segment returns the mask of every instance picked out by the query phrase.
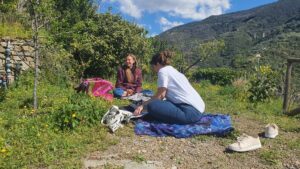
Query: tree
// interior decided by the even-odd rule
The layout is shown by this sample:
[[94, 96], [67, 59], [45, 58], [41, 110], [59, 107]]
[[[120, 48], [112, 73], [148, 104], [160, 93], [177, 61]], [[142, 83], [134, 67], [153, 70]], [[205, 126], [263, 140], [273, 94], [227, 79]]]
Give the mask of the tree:
[[39, 73], [39, 62], [40, 64], [39, 55], [40, 46], [39, 39], [39, 32], [42, 27], [46, 25], [45, 24], [49, 22], [49, 18], [51, 18], [51, 13], [52, 1], [50, 0], [28, 0], [27, 3], [27, 10], [30, 15], [30, 16], [32, 23], [32, 27], [34, 46], [34, 74], [34, 82], [33, 97], [34, 101], [33, 106], [34, 104], [34, 108], [36, 111], [38, 107], [37, 103], [38, 101], [37, 94], [38, 81]]
[[0, 7], [0, 13], [4, 13], [15, 12], [16, 8], [17, 0], [1, 0]]
[[123, 20], [119, 15], [113, 15], [109, 13], [101, 14], [91, 12], [83, 15], [74, 16], [79, 20], [75, 23], [67, 18], [70, 14], [66, 14], [66, 19], [62, 15], [61, 18], [62, 24], [56, 23], [52, 26], [51, 30], [53, 33], [55, 41], [62, 44], [66, 50], [70, 52], [78, 63], [78, 73], [80, 76], [82, 72], [84, 76], [97, 76], [106, 77], [110, 76], [115, 72], [115, 68], [122, 63], [124, 58], [127, 53], [132, 53], [138, 56], [139, 60], [143, 62], [146, 61], [142, 58], [149, 56], [150, 41], [146, 39], [146, 31], [138, 26]]
[[214, 41], [205, 42], [207, 43], [199, 44], [198, 48], [199, 57], [196, 61], [187, 67], [183, 72], [185, 73], [191, 68], [200, 62], [205, 60], [217, 54], [222, 50], [224, 49], [225, 45], [224, 41], [218, 40], [212, 40]]

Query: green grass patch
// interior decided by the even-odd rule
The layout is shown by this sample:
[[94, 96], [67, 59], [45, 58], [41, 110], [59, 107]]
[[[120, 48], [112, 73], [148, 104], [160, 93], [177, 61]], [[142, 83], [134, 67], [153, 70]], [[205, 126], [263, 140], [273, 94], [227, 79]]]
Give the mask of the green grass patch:
[[300, 150], [300, 138], [296, 138], [294, 139], [290, 139], [287, 143], [288, 148], [293, 149], [295, 149]]
[[[33, 79], [30, 74], [20, 78], [19, 87], [12, 87], [6, 93], [6, 97], [0, 104], [0, 166], [4, 168], [42, 168], [46, 167], [53, 168], [81, 168], [82, 163], [82, 159], [88, 152], [99, 150], [105, 150], [108, 146], [116, 144], [117, 140], [107, 139], [108, 130], [100, 124], [100, 119], [107, 109], [112, 103], [99, 99], [93, 98], [75, 93], [71, 88], [66, 88], [50, 85], [45, 81], [40, 81], [38, 91], [38, 101], [39, 107], [38, 111], [33, 111], [32, 100]], [[68, 122], [67, 125], [71, 125], [64, 129], [60, 124], [66, 119], [78, 122], [75, 126]], [[79, 105], [78, 112], [73, 112], [73, 109], [68, 107], [70, 105]]]
[[145, 156], [144, 158], [141, 154], [137, 154], [133, 156], [132, 159], [132, 160], [136, 162], [141, 163], [146, 161]]
[[281, 165], [281, 156], [280, 152], [279, 152], [275, 150], [267, 150], [260, 152], [260, 159], [262, 159], [264, 163], [265, 163], [269, 165], [274, 165], [276, 166]]
[[[38, 96], [39, 109], [35, 112], [32, 105], [33, 79], [33, 75], [29, 72], [22, 75], [17, 87], [12, 87], [6, 91], [0, 103], [0, 166], [4, 168], [82, 168], [82, 158], [91, 151], [103, 151], [110, 146], [118, 143], [118, 140], [112, 140], [107, 138], [108, 129], [100, 125], [100, 119], [110, 106], [114, 104], [120, 106], [129, 104], [129, 101], [119, 100], [116, 99], [112, 102], [108, 102], [101, 99], [94, 98], [83, 95], [76, 94], [71, 87], [63, 87], [64, 85], [54, 86], [43, 80], [39, 81]], [[254, 105], [233, 97], [231, 88], [214, 85], [205, 82], [201, 83], [193, 84], [202, 97], [206, 104], [206, 111], [212, 113], [218, 113], [229, 114], [237, 117], [242, 116], [249, 119], [259, 121], [266, 124], [272, 122], [277, 124], [280, 128], [280, 130], [298, 133], [300, 126], [299, 119], [285, 116], [281, 112], [282, 103], [281, 99], [274, 99], [268, 102], [260, 103]], [[191, 140], [204, 142], [211, 141], [216, 141], [221, 145], [225, 147], [236, 140], [241, 133], [237, 129], [226, 137], [202, 136], [195, 137]], [[258, 153], [259, 158], [265, 163], [272, 165], [280, 165], [280, 156], [282, 152], [271, 150], [265, 150]], [[282, 138], [287, 145], [287, 151], [292, 151], [299, 148], [299, 139], [294, 139], [290, 140]], [[131, 125], [122, 129], [124, 131], [114, 133], [119, 137], [129, 137], [134, 139], [135, 135], [132, 131]], [[136, 154], [132, 156], [133, 161], [142, 162], [146, 159], [140, 154]], [[143, 88], [150, 89], [155, 91], [155, 82], [151, 83], [144, 82]], [[182, 162], [180, 158], [175, 160], [179, 164]], [[165, 151], [162, 147], [161, 151]]]
[[19, 38], [25, 39], [26, 38], [31, 38], [32, 34], [31, 30], [26, 29], [22, 24], [15, 22], [17, 23], [1, 23], [0, 26], [0, 36], [2, 37]]

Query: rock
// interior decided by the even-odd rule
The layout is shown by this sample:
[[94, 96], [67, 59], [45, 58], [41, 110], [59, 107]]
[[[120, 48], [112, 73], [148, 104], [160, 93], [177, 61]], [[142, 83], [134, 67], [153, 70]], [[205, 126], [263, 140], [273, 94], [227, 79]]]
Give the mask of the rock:
[[171, 169], [177, 169], [177, 166], [173, 165], [172, 165]]
[[84, 161], [84, 168], [99, 168], [109, 165], [115, 166], [122, 167], [125, 169], [163, 169], [162, 163], [157, 161], [153, 161], [143, 162], [139, 163], [134, 161], [128, 160], [113, 160], [109, 159], [101, 160], [92, 160], [88, 159]]
[[19, 46], [15, 46], [14, 49], [16, 52], [19, 52], [23, 49]]
[[21, 60], [20, 56], [13, 56], [13, 60], [17, 61], [21, 61], [22, 59]]
[[34, 48], [30, 46], [22, 46], [22, 48], [26, 53], [26, 51], [29, 52], [33, 52], [34, 50]]
[[28, 62], [34, 62], [34, 58], [32, 57], [27, 57], [24, 59]]
[[7, 45], [7, 43], [5, 42], [1, 42], [1, 46], [4, 47], [8, 46]]
[[0, 53], [4, 53], [3, 54], [5, 53], [5, 48], [2, 46], [0, 46]]
[[29, 52], [24, 52], [24, 55], [27, 56], [33, 56], [33, 53]]

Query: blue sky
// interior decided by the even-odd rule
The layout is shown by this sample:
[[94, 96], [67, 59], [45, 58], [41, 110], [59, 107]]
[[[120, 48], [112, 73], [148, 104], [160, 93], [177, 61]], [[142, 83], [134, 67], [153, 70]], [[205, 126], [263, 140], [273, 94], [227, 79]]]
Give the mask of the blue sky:
[[199, 21], [204, 19], [212, 15], [217, 15], [239, 11], [248, 9], [266, 4], [272, 3], [278, 0], [102, 0], [100, 4], [100, 12], [106, 12], [111, 6], [113, 14], [119, 14], [125, 19], [131, 22], [135, 23], [149, 31], [149, 36], [154, 36], [175, 26], [178, 26], [187, 23], [195, 21]]

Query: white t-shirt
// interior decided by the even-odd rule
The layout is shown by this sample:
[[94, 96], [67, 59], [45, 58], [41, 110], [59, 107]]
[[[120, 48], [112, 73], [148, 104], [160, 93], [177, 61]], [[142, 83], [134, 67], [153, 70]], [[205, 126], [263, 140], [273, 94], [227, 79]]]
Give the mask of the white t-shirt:
[[184, 75], [171, 66], [166, 66], [162, 68], [161, 68], [158, 73], [158, 87], [163, 87], [167, 88], [166, 97], [166, 99], [176, 104], [177, 103], [184, 103], [188, 104], [192, 106], [202, 113], [203, 113], [205, 109], [205, 105], [204, 102], [200, 96], [197, 92], [192, 86]]

